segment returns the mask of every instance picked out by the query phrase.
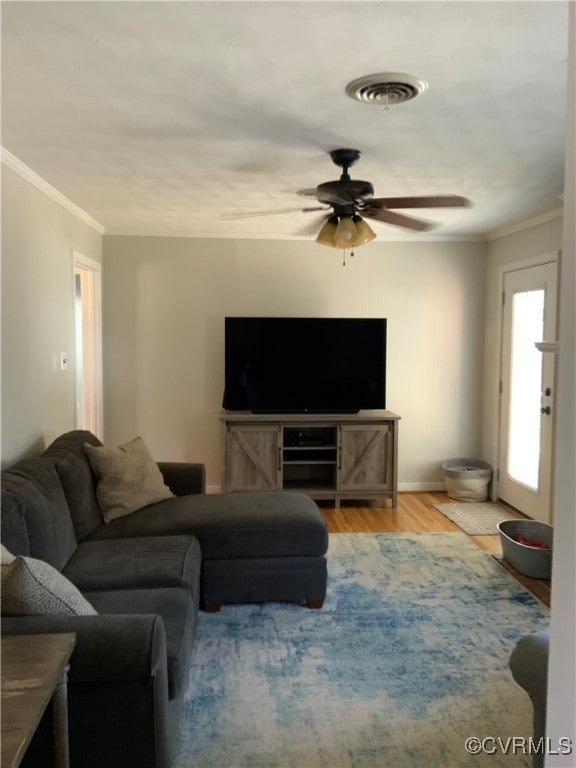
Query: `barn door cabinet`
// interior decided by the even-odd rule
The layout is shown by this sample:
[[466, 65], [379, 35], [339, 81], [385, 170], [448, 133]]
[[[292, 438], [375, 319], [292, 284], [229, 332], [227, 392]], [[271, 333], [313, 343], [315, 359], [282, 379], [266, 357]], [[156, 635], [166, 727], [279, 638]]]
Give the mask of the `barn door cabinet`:
[[316, 499], [333, 499], [337, 507], [342, 499], [390, 499], [394, 508], [397, 504], [398, 415], [388, 411], [374, 411], [355, 414], [261, 414], [224, 412], [221, 417], [225, 430], [225, 456], [224, 491], [289, 490], [304, 492]]
[[279, 454], [281, 426], [272, 424], [248, 423], [232, 423], [227, 425], [226, 433], [225, 480], [225, 491], [277, 490], [282, 481]]

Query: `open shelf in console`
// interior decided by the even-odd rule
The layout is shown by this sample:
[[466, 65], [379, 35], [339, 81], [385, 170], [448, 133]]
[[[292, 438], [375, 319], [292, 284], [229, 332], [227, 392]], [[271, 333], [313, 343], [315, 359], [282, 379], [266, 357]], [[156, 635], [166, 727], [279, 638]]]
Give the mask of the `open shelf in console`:
[[327, 463], [318, 463], [314, 464], [309, 462], [308, 463], [290, 464], [284, 463], [283, 482], [283, 490], [335, 490], [337, 479], [335, 462]]
[[317, 425], [302, 424], [291, 426], [283, 425], [282, 438], [282, 489], [323, 490], [337, 489], [337, 475], [336, 471], [338, 431], [336, 425]]
[[284, 426], [283, 431], [283, 446], [285, 449], [300, 448], [306, 448], [313, 449], [333, 447], [335, 450], [337, 442], [337, 428], [332, 425], [322, 425], [318, 426], [304, 425], [297, 425], [293, 426]]

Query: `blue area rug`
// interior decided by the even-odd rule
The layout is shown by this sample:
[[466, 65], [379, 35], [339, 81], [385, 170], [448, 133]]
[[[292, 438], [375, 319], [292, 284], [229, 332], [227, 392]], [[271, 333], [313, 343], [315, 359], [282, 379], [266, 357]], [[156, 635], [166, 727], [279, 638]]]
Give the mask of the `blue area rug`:
[[464, 768], [468, 766], [531, 766], [531, 757], [520, 750], [473, 756], [466, 753], [465, 740], [469, 737], [531, 736], [532, 709], [526, 693], [515, 684], [508, 669], [508, 659], [518, 637], [549, 623], [548, 610], [462, 533], [396, 534], [337, 534], [330, 537], [328, 596], [321, 611], [285, 604], [225, 606], [219, 614], [201, 614], [185, 713], [173, 768]]

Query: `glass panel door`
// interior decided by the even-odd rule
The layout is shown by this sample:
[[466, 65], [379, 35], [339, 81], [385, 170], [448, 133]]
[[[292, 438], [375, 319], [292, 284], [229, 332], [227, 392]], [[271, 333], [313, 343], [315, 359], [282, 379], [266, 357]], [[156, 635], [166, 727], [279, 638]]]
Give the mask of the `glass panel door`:
[[553, 406], [555, 355], [540, 352], [535, 344], [542, 341], [554, 341], [556, 337], [556, 320], [557, 266], [555, 262], [505, 273], [502, 325], [502, 351], [498, 491], [499, 497], [532, 518], [545, 522], [550, 522], [553, 430], [554, 410]]
[[544, 290], [533, 290], [513, 294], [511, 341], [510, 400], [510, 418], [508, 444], [508, 472], [510, 477], [536, 491], [539, 487], [540, 431], [540, 412], [542, 365], [542, 353], [538, 351], [534, 342], [543, 340], [544, 306]]

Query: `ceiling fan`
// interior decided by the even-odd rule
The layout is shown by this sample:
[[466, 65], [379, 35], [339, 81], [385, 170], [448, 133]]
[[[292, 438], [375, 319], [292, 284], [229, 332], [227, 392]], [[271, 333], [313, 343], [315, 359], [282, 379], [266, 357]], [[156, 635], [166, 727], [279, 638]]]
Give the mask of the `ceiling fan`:
[[316, 239], [319, 244], [340, 248], [355, 247], [373, 240], [376, 236], [363, 218], [367, 218], [419, 232], [427, 231], [434, 226], [431, 222], [398, 212], [394, 209], [427, 208], [446, 208], [469, 207], [473, 204], [466, 198], [455, 195], [442, 195], [374, 198], [374, 188], [370, 182], [351, 179], [348, 170], [361, 157], [361, 152], [355, 149], [344, 148], [332, 150], [329, 154], [334, 164], [343, 169], [339, 179], [322, 183], [315, 188], [299, 190], [298, 194], [316, 199], [321, 206], [243, 214], [237, 216], [267, 215], [288, 212], [332, 211], [328, 216]]

